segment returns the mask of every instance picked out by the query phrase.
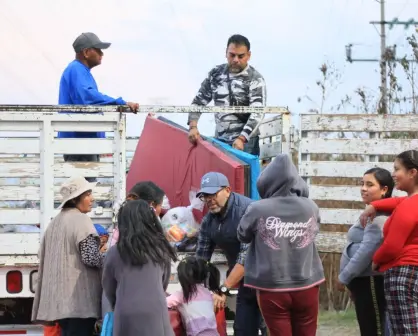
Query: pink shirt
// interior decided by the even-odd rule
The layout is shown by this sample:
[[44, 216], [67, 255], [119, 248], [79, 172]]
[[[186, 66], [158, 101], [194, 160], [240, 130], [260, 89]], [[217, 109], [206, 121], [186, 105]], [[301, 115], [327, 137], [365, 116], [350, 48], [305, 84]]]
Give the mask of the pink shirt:
[[214, 310], [212, 294], [207, 288], [202, 285], [197, 285], [197, 291], [194, 297], [187, 303], [185, 303], [182, 290], [178, 291], [167, 297], [167, 305], [170, 309], [176, 307], [179, 311], [182, 317], [183, 322], [185, 326], [187, 336], [219, 336]]

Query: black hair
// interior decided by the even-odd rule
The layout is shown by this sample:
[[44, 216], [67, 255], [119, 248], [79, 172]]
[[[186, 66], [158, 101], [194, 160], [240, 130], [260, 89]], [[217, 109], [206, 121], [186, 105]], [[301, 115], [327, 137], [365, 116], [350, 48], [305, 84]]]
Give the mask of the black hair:
[[227, 42], [227, 48], [228, 48], [230, 44], [234, 44], [244, 46], [248, 47], [247, 48], [249, 52], [250, 50], [250, 43], [248, 39], [244, 36], [239, 34], [235, 34], [230, 37]]
[[176, 253], [165, 237], [162, 227], [154, 211], [146, 201], [142, 200], [132, 200], [123, 204], [118, 213], [119, 240], [118, 238], [117, 248], [124, 262], [141, 266], [150, 261], [163, 267], [171, 260], [177, 261]]
[[128, 193], [128, 197], [136, 199], [141, 199], [146, 201], [150, 204], [154, 203], [155, 205], [162, 204], [165, 193], [161, 188], [151, 181], [143, 181], [134, 185]]
[[219, 283], [220, 285], [220, 273], [216, 266], [211, 263], [199, 258], [193, 257], [187, 257], [181, 260], [177, 268], [178, 278], [183, 291], [184, 301], [187, 303], [197, 294], [197, 284], [204, 284], [209, 290], [220, 294]]
[[368, 174], [372, 174], [375, 178], [381, 187], [385, 187], [385, 185], [388, 189], [383, 197], [384, 198], [391, 198], [394, 187], [394, 181], [389, 171], [383, 168], [377, 167], [375, 167], [368, 170], [364, 173], [364, 175]]
[[407, 150], [397, 155], [396, 159], [400, 160], [403, 166], [408, 170], [414, 169], [418, 170], [418, 151], [414, 150]]
[[67, 201], [62, 207], [63, 209], [76, 208], [77, 204], [88, 194], [92, 192], [92, 190], [88, 190], [86, 191], [80, 195], [74, 198]]

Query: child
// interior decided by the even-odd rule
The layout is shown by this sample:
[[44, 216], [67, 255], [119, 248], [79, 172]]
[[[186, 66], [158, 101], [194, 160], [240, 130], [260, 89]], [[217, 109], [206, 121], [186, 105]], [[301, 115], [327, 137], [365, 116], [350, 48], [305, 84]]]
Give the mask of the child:
[[180, 262], [177, 269], [178, 277], [182, 290], [178, 291], [167, 297], [167, 304], [168, 308], [177, 308], [181, 315], [187, 336], [218, 336], [217, 325], [214, 310], [213, 300], [211, 291], [218, 293], [219, 291], [220, 275], [219, 271], [214, 265], [196, 257], [187, 257]]

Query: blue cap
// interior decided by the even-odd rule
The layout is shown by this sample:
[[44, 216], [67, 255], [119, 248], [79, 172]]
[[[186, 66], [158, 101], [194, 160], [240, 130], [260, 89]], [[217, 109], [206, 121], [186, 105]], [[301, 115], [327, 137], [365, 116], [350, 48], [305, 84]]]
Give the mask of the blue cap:
[[197, 197], [198, 197], [202, 194], [215, 194], [225, 187], [230, 187], [229, 182], [226, 176], [220, 173], [216, 172], [209, 172], [202, 177], [201, 182], [201, 186], [199, 192], [197, 193]]
[[94, 224], [96, 230], [99, 236], [102, 236], [110, 234], [108, 232], [102, 225], [98, 224]]

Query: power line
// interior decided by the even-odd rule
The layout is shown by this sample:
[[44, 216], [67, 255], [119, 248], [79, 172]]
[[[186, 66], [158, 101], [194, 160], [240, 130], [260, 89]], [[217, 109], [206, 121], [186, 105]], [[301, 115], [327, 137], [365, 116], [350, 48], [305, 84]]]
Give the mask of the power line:
[[353, 44], [346, 45], [346, 60], [351, 63], [356, 62], [380, 62], [380, 73], [381, 81], [380, 90], [381, 94], [379, 106], [379, 113], [388, 113], [387, 102], [388, 98], [387, 77], [387, 66], [388, 62], [397, 62], [401, 61], [414, 62], [418, 60], [412, 59], [396, 58], [396, 45], [392, 47], [387, 47], [386, 42], [387, 37], [386, 34], [386, 26], [389, 26], [389, 29], [393, 29], [396, 26], [403, 26], [406, 30], [412, 25], [417, 25], [418, 22], [411, 18], [409, 21], [401, 21], [396, 17], [390, 21], [386, 21], [385, 16], [385, 0], [376, 1], [380, 3], [380, 21], [370, 21], [370, 24], [376, 25], [376, 24], [380, 25], [380, 59], [372, 58], [352, 58], [352, 50]]

